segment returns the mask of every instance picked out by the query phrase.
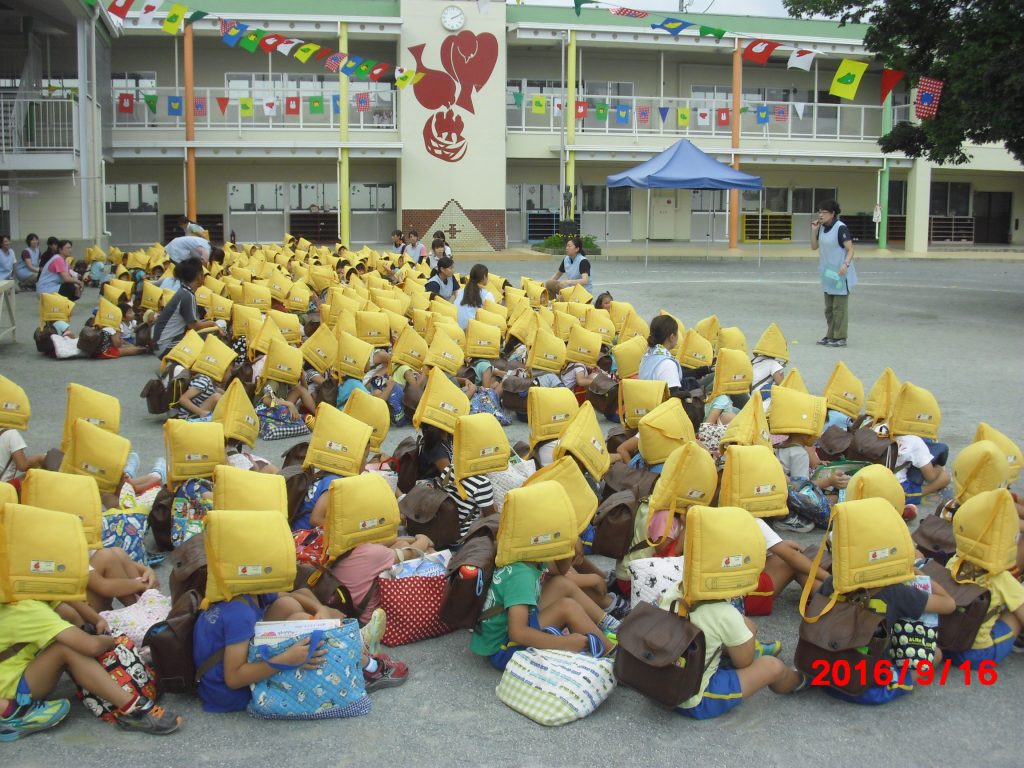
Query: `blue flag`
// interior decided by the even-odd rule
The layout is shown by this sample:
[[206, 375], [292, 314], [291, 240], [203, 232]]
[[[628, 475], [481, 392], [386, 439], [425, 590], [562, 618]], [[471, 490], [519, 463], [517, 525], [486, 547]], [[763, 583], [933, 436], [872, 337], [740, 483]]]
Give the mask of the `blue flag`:
[[179, 96], [167, 96], [167, 111], [169, 116], [182, 116], [183, 112], [183, 99]]
[[668, 107], [659, 107], [659, 112], [663, 123], [666, 121], [670, 110]]
[[229, 46], [234, 47], [244, 36], [249, 27], [245, 24], [235, 22], [233, 26], [225, 31], [222, 37], [223, 42]]
[[332, 108], [334, 114], [340, 114], [340, 95], [336, 94], [332, 98]]
[[673, 36], [677, 36], [688, 27], [693, 25], [693, 23], [669, 17], [668, 17], [658, 23], [650, 25], [652, 29], [661, 29], [666, 31]]
[[621, 124], [630, 124], [631, 109], [631, 105], [620, 105], [616, 107], [616, 121]]
[[769, 108], [765, 105], [759, 105], [756, 110], [756, 118], [757, 124], [761, 125], [768, 124], [770, 120], [770, 115]]
[[347, 76], [351, 77], [355, 71], [363, 63], [364, 59], [358, 56], [350, 55], [343, 65], [341, 67], [341, 72]]

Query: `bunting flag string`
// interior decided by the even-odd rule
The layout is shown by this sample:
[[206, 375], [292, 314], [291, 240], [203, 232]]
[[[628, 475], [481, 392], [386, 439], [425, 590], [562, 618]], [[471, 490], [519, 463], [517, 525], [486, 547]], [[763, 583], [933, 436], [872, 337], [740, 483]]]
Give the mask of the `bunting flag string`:
[[903, 78], [906, 72], [902, 70], [893, 70], [885, 68], [882, 73], [881, 84], [880, 103], [884, 103], [888, 95]]

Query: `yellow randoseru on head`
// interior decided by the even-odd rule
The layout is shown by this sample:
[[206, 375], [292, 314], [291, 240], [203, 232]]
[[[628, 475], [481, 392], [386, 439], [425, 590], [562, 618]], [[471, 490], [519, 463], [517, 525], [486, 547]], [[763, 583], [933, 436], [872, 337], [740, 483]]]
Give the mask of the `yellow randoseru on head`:
[[914, 435], [929, 439], [937, 439], [941, 421], [941, 410], [933, 394], [925, 389], [905, 381], [895, 399], [889, 419], [889, 431], [891, 436]]
[[822, 433], [826, 419], [828, 406], [825, 398], [813, 396], [793, 389], [776, 385], [771, 388], [771, 404], [768, 417], [769, 428], [773, 434], [802, 436], [810, 442]]
[[574, 460], [567, 455], [529, 476], [523, 487], [545, 482], [557, 482], [566, 492], [573, 506], [576, 522], [576, 534], [581, 534], [587, 528], [596, 512], [599, 504], [598, 499], [591, 486]]
[[602, 479], [610, 466], [610, 458], [604, 436], [591, 403], [587, 401], [581, 405], [576, 415], [572, 418], [560, 437], [554, 451], [554, 458], [559, 459], [567, 454], [573, 456], [596, 481]]
[[0, 374], [0, 429], [12, 429], [23, 430], [27, 429], [31, 414], [30, 402], [25, 390], [13, 381]]
[[454, 477], [456, 486], [463, 498], [468, 498], [463, 482], [466, 478], [503, 470], [508, 467], [511, 450], [506, 433], [494, 415], [489, 413], [479, 413], [459, 417], [456, 422], [453, 443], [454, 465]]
[[254, 445], [259, 433], [259, 419], [254, 407], [240, 379], [236, 378], [231, 382], [224, 394], [218, 401], [212, 413], [212, 421], [221, 424], [225, 439], [237, 440], [249, 446]]
[[355, 389], [346, 402], [343, 412], [371, 427], [372, 432], [369, 442], [370, 451], [375, 452], [380, 451], [383, 442], [387, 436], [391, 425], [391, 413], [387, 402], [381, 398], [376, 397], [361, 389]]
[[756, 587], [766, 559], [766, 542], [755, 519], [744, 509], [726, 506], [716, 508], [699, 505], [688, 508], [684, 537], [684, 560], [683, 595], [689, 605], [702, 601], [727, 600], [747, 594]]
[[908, 581], [912, 578], [915, 558], [914, 546], [905, 522], [889, 502], [882, 498], [868, 498], [863, 500], [842, 502], [833, 508], [831, 527], [832, 570], [835, 590], [839, 595], [863, 589], [871, 589]]
[[854, 501], [871, 498], [882, 498], [889, 502], [895, 510], [902, 513], [906, 503], [906, 498], [904, 490], [892, 471], [880, 464], [872, 464], [861, 469], [848, 480], [844, 501]]
[[429, 371], [424, 390], [413, 416], [413, 424], [418, 430], [423, 423], [430, 424], [450, 434], [454, 434], [455, 422], [461, 416], [470, 414], [470, 400], [457, 385], [450, 381], [442, 370], [436, 367]]
[[169, 419], [164, 424], [164, 441], [167, 466], [167, 484], [172, 487], [183, 481], [194, 478], [209, 478], [213, 476], [214, 469], [217, 465], [226, 463], [225, 437], [222, 425], [217, 422], [189, 422], [178, 419]]
[[292, 590], [296, 576], [296, 565], [294, 543], [286, 517], [277, 510], [212, 510], [206, 514], [204, 540], [208, 569], [208, 573], [204, 605], [248, 594], [264, 594]]
[[722, 451], [730, 445], [760, 445], [771, 448], [771, 434], [763, 403], [761, 390], [756, 390], [751, 394], [750, 398], [740, 411], [728, 425], [720, 441]]
[[265, 510], [272, 509], [279, 512], [287, 518], [288, 510], [286, 479], [281, 475], [245, 470], [225, 464], [216, 466], [213, 475], [213, 505], [215, 509], [250, 510]]
[[577, 537], [577, 521], [572, 502], [560, 483], [548, 481], [528, 485], [509, 491], [505, 498], [497, 538], [496, 566], [501, 567], [517, 562], [544, 562], [568, 558], [574, 556]]
[[851, 418], [857, 418], [864, 405], [864, 388], [862, 383], [841, 360], [835, 366], [823, 394], [827, 401], [828, 408], [838, 411]]
[[668, 388], [666, 382], [658, 380], [624, 379], [619, 383], [619, 414], [623, 425], [630, 429], [637, 429], [641, 419], [663, 402], [668, 398]]
[[714, 459], [709, 452], [698, 443], [690, 442], [675, 449], [665, 462], [651, 495], [649, 502], [650, 514], [664, 509], [674, 513], [696, 505], [707, 505], [711, 503], [718, 485], [718, 475]]
[[304, 468], [315, 467], [320, 470], [345, 477], [357, 475], [362, 471], [373, 430], [370, 426], [326, 403], [321, 403], [316, 410], [316, 421], [303, 464]]
[[72, 427], [70, 448], [64, 455], [59, 471], [63, 473], [92, 476], [102, 493], [115, 493], [120, 484], [131, 446], [126, 438], [102, 429], [83, 419], [77, 419]]
[[685, 444], [696, 440], [692, 423], [678, 398], [670, 398], [657, 406], [640, 419], [638, 427], [639, 433], [639, 450], [645, 462], [652, 466], [664, 463], [674, 450]]
[[1009, 483], [1011, 469], [1005, 452], [992, 440], [978, 440], [968, 446], [959, 453], [953, 463], [954, 494], [957, 501], [963, 504], [979, 493], [1006, 487]]
[[394, 492], [379, 473], [366, 473], [333, 481], [329, 486], [328, 506], [324, 526], [325, 546], [329, 559], [337, 558], [361, 544], [372, 543], [388, 543], [395, 539], [400, 521], [399, 507]]
[[1005, 453], [1010, 472], [1008, 479], [1008, 484], [1016, 481], [1024, 467], [1024, 455], [1018, 445], [1003, 433], [985, 422], [980, 422], [978, 426], [974, 437], [974, 441], [991, 440]]
[[85, 601], [89, 571], [88, 548], [81, 520], [76, 515], [7, 502], [0, 509], [0, 604], [26, 600], [57, 601]]
[[102, 518], [103, 508], [99, 488], [94, 477], [49, 471], [33, 467], [26, 473], [22, 483], [22, 503], [26, 505], [74, 515], [81, 519], [88, 549], [102, 549]]
[[771, 449], [763, 446], [747, 446], [733, 445], [726, 448], [724, 467], [722, 475], [719, 504], [743, 508], [755, 517], [777, 517], [787, 515], [788, 483], [782, 466]]
[[991, 574], [995, 574], [1013, 567], [1016, 561], [1019, 521], [1011, 493], [1005, 488], [978, 493], [957, 510], [953, 520], [953, 527], [957, 545], [957, 557], [978, 566]]
[[114, 434], [119, 434], [121, 408], [120, 401], [115, 397], [72, 382], [67, 387], [67, 400], [61, 448], [63, 452], [68, 453], [71, 440], [71, 431], [76, 419], [83, 419], [93, 425]]
[[529, 443], [532, 450], [539, 443], [558, 438], [579, 410], [579, 403], [571, 390], [563, 387], [531, 387], [527, 394], [527, 409], [530, 432]]

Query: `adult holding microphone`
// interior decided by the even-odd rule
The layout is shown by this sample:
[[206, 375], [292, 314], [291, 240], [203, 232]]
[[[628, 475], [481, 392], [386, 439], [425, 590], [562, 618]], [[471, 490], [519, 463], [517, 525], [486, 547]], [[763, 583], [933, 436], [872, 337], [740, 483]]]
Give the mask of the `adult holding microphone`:
[[854, 251], [852, 239], [848, 227], [839, 220], [840, 206], [836, 200], [829, 199], [819, 202], [819, 217], [811, 223], [811, 249], [819, 252], [819, 273], [825, 301], [826, 335], [816, 344], [834, 347], [847, 347], [848, 305], [849, 293], [857, 284], [857, 276], [853, 263]]

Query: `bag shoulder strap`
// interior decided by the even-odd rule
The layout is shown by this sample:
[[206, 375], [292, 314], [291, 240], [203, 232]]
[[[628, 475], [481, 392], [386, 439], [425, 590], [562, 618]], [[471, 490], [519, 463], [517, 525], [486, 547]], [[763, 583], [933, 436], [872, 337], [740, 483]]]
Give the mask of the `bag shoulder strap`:
[[[817, 615], [812, 617], [807, 614], [807, 609], [811, 594], [814, 588], [815, 579], [807, 578], [799, 600], [799, 611], [802, 619], [809, 624], [814, 624], [834, 607], [838, 599], [838, 594], [833, 586], [833, 593], [824, 609]], [[836, 514], [834, 510], [830, 515], [823, 538], [811, 566], [810, 573], [815, 574], [820, 568], [830, 535], [832, 531]]]
[[221, 648], [206, 659], [196, 671], [195, 682], [198, 683], [204, 675], [213, 669], [224, 657], [225, 653], [225, 649]]
[[22, 642], [20, 643], [16, 643], [9, 646], [0, 652], [0, 664], [12, 658], [29, 645], [28, 643]]

